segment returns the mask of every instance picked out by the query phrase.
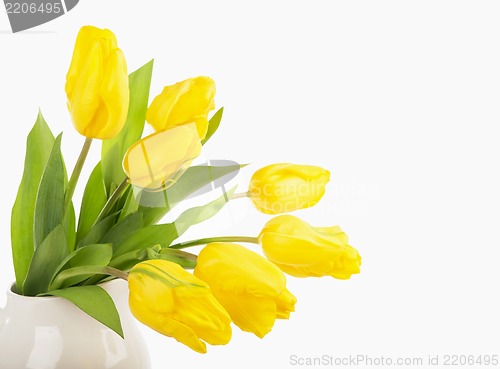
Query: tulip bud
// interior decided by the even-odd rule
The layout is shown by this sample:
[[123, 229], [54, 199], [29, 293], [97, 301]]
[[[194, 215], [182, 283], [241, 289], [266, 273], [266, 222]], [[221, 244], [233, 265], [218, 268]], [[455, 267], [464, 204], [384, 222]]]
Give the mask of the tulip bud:
[[286, 279], [280, 269], [261, 256], [239, 245], [227, 243], [211, 243], [202, 249], [198, 257], [194, 274], [208, 284], [217, 299], [227, 311], [236, 325], [244, 331], [251, 332], [261, 338], [271, 331], [276, 319], [288, 319], [291, 311], [292, 313], [297, 299], [286, 288]]
[[250, 182], [248, 195], [251, 199], [258, 210], [267, 214], [278, 214], [306, 208], [313, 206], [321, 199], [324, 194], [326, 185], [329, 181], [330, 177], [330, 172], [318, 166], [298, 165], [282, 163], [270, 165], [257, 170], [252, 177]]
[[267, 223], [259, 235], [259, 241], [267, 258], [287, 274], [297, 277], [319, 277], [329, 275], [338, 279], [349, 279], [352, 274], [360, 273], [361, 258], [357, 250], [348, 244], [348, 236], [338, 227], [313, 227], [296, 217], [289, 215], [283, 215], [274, 218]]
[[164, 335], [172, 337], [196, 351], [202, 353], [206, 353], [206, 345], [202, 340], [213, 345], [227, 344], [231, 337], [230, 317], [221, 305], [212, 294], [208, 285], [183, 269], [177, 264], [164, 260], [150, 260], [136, 265], [130, 272], [128, 279], [130, 293], [129, 298], [130, 309], [135, 317], [144, 324]]
[[188, 123], [194, 122], [197, 127], [200, 139], [205, 138], [208, 127], [208, 113], [215, 108], [214, 98], [215, 94], [215, 83], [210, 77], [202, 77], [191, 78], [164, 88], [161, 94], [155, 97], [147, 112], [146, 119], [153, 127], [157, 131], [161, 131]]
[[128, 111], [129, 101], [129, 84], [126, 61], [122, 52], [118, 47], [116, 37], [111, 31], [90, 26], [86, 26], [80, 29], [76, 42], [72, 60], [67, 76], [65, 88], [68, 100], [67, 105], [75, 127], [80, 134], [89, 138], [108, 139], [117, 135], [122, 129], [125, 123]]
[[133, 185], [152, 191], [163, 190], [173, 185], [189, 166], [194, 158], [196, 158], [201, 152], [201, 145], [197, 131], [194, 124], [188, 124], [177, 127], [164, 131], [155, 133], [140, 140], [129, 148], [124, 157], [123, 164], [123, 168]]

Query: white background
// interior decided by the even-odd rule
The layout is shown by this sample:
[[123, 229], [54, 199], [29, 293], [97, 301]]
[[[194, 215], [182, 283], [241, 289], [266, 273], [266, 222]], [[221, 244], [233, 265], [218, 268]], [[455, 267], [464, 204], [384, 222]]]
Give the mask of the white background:
[[[499, 243], [500, 180], [498, 162], [500, 151], [498, 128], [500, 117], [500, 4], [495, 1], [161, 1], [82, 0], [75, 9], [57, 20], [22, 34], [11, 34], [7, 19], [0, 5], [0, 161], [2, 169], [0, 205], [0, 291], [6, 291], [14, 279], [10, 248], [10, 213], [22, 172], [25, 139], [40, 107], [54, 132], [64, 131], [63, 149], [70, 168], [84, 139], [73, 130], [65, 105], [64, 82], [78, 28], [86, 24], [110, 28], [117, 36], [132, 71], [154, 57], [153, 97], [166, 85], [196, 75], [210, 75], [217, 83], [216, 105], [226, 107], [222, 126], [205, 150], [205, 157], [255, 163], [241, 177], [241, 191], [252, 172], [261, 165], [283, 161], [321, 165], [332, 172], [332, 180], [320, 205], [296, 214], [314, 225], [341, 225], [363, 257], [362, 273], [349, 280], [289, 278], [289, 288], [298, 298], [297, 310], [288, 321], [280, 321], [263, 341], [236, 328], [230, 345], [210, 348], [207, 355], [199, 355], [170, 338], [165, 338], [144, 327], [155, 368], [291, 368], [290, 355], [311, 356], [326, 354], [337, 356], [364, 354], [375, 356], [400, 357], [454, 354], [500, 354]], [[239, 234], [256, 235], [268, 217], [256, 212], [246, 200], [237, 200], [221, 218], [192, 229], [185, 239], [211, 235]], [[89, 160], [98, 160], [97, 144]], [[0, 293], [0, 306], [6, 301]], [[74, 198], [81, 197], [81, 186]]]

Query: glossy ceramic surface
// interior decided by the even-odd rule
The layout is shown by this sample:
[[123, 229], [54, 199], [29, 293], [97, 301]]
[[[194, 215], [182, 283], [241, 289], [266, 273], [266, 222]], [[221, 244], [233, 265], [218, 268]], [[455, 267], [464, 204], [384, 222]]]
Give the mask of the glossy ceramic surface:
[[101, 285], [112, 297], [120, 314], [125, 340], [105, 326], [91, 318], [71, 303], [59, 297], [29, 297], [21, 296], [9, 291], [6, 306], [0, 310], [0, 369], [147, 369], [151, 368], [147, 348], [128, 307], [128, 288], [125, 281], [115, 280]]

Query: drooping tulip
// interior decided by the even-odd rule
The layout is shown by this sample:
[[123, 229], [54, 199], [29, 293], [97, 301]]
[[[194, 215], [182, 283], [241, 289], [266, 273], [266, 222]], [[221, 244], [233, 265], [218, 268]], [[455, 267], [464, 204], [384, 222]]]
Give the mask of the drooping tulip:
[[297, 277], [311, 277], [331, 276], [338, 279], [349, 279], [352, 274], [360, 273], [361, 258], [357, 250], [348, 244], [348, 237], [338, 226], [330, 227], [313, 227], [296, 217], [289, 215], [280, 215], [268, 221], [259, 236], [259, 241], [266, 257], [287, 274]]
[[199, 254], [194, 274], [209, 285], [214, 295], [230, 315], [234, 323], [242, 330], [253, 333], [261, 338], [271, 331], [276, 319], [288, 319], [295, 306], [296, 298], [286, 287], [286, 280], [282, 271], [263, 257], [239, 245], [230, 243], [211, 243], [204, 247]]
[[131, 183], [136, 186], [153, 191], [166, 189], [176, 182], [179, 177], [189, 166], [194, 158], [200, 155], [202, 147], [194, 124], [186, 124], [186, 125], [175, 127], [165, 131], [155, 133], [140, 140], [130, 147], [124, 156], [123, 167]]
[[172, 337], [196, 351], [202, 353], [206, 353], [206, 342], [213, 345], [220, 345], [227, 344], [231, 337], [230, 316], [212, 294], [208, 285], [185, 270], [177, 264], [164, 260], [149, 260], [138, 264], [130, 271], [128, 279], [130, 293], [129, 298], [130, 309], [135, 317], [144, 324], [164, 335]]
[[307, 165], [298, 165], [286, 163], [280, 163], [267, 166], [256, 171], [252, 176], [249, 187], [248, 195], [257, 209], [262, 212], [268, 214], [278, 214], [306, 208], [313, 206], [321, 199], [325, 192], [325, 187], [330, 179], [330, 172], [320, 167]]

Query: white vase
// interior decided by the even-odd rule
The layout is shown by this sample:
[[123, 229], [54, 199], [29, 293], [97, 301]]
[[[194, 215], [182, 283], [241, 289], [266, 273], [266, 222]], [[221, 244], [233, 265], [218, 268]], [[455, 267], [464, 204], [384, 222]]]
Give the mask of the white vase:
[[6, 306], [0, 313], [0, 369], [132, 369], [151, 369], [147, 348], [128, 306], [128, 287], [124, 280], [114, 280], [101, 285], [112, 297], [119, 312], [125, 339], [123, 339], [111, 330], [87, 315], [73, 304], [60, 297], [31, 297], [21, 296], [9, 291]]

